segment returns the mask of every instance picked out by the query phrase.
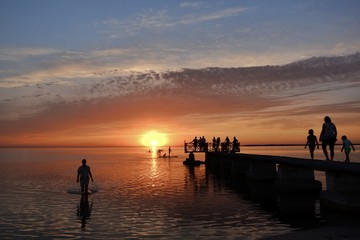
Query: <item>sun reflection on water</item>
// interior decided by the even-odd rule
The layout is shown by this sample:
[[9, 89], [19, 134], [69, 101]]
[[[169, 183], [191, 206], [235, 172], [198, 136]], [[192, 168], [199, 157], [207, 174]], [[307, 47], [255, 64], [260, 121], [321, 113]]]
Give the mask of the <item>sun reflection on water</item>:
[[157, 170], [158, 172], [157, 165], [157, 150], [156, 146], [153, 146], [152, 149], [152, 156], [151, 154], [152, 158], [151, 171], [151, 178], [153, 178], [157, 176]]

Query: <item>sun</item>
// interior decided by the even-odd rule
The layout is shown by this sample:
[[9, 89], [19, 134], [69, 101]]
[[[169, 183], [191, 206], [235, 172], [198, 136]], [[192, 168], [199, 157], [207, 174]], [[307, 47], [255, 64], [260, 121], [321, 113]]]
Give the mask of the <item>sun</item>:
[[158, 146], [164, 146], [167, 142], [166, 134], [162, 133], [152, 130], [153, 131], [149, 131], [142, 135], [141, 143], [145, 146], [157, 147]]

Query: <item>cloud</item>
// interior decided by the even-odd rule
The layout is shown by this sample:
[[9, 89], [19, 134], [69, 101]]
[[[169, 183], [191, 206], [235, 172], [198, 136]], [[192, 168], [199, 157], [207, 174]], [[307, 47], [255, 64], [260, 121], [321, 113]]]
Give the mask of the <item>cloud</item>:
[[15, 74], [11, 76], [6, 77], [2, 77], [0, 83], [0, 88], [10, 88], [19, 87], [38, 84], [39, 83], [48, 83], [50, 82], [65, 85], [74, 85], [78, 81], [82, 79], [88, 79], [94, 77], [91, 71], [87, 65], [61, 65], [35, 70], [28, 72], [19, 74]]
[[[30, 136], [49, 133], [86, 142], [89, 131], [95, 133], [94, 138], [107, 139], [109, 128], [120, 135], [129, 134], [133, 131], [145, 130], [156, 125], [176, 129], [174, 134], [183, 137], [186, 133], [223, 135], [228, 134], [241, 135], [246, 141], [259, 139], [265, 143], [273, 143], [274, 132], [278, 132], [276, 136], [287, 136], [294, 140], [297, 134], [314, 127], [312, 123], [322, 121], [323, 116], [329, 113], [336, 119], [345, 116], [354, 119], [353, 114], [359, 112], [360, 102], [358, 95], [360, 86], [358, 80], [340, 75], [335, 76], [325, 74], [324, 78], [289, 77], [285, 74], [270, 76], [265, 74], [267, 68], [252, 69], [227, 69], [228, 74], [222, 78], [224, 70], [213, 68], [198, 70], [187, 70], [163, 73], [152, 71], [145, 73], [135, 73], [116, 77], [116, 71], [106, 72], [95, 81], [86, 81], [81, 84], [71, 86], [41, 83], [36, 86], [11, 89], [18, 92], [9, 92], [0, 103], [1, 115], [6, 115], [6, 111], [27, 114], [16, 118], [12, 114], [12, 121], [1, 121], [0, 130], [7, 137], [25, 134]], [[345, 126], [354, 126], [353, 122], [346, 122]]]
[[167, 28], [173, 26], [173, 21], [172, 17], [168, 16], [166, 10], [156, 11], [151, 10], [147, 10], [149, 11], [144, 11], [137, 14], [127, 19], [118, 19], [114, 18], [103, 21], [102, 24], [108, 28], [103, 31], [112, 38], [116, 38], [135, 35], [144, 30], [151, 30], [162, 29]]
[[156, 11], [150, 10], [139, 13], [127, 19], [115, 19], [115, 18], [103, 21], [102, 24], [108, 28], [104, 32], [112, 38], [116, 38], [120, 37], [131, 36], [141, 33], [145, 30], [162, 30], [167, 29], [181, 25], [187, 25], [194, 24], [226, 18], [233, 17], [237, 16], [243, 12], [247, 11], [247, 8], [237, 7], [239, 8], [231, 8], [204, 13], [199, 14], [187, 15], [176, 18], [169, 15], [167, 10]]
[[182, 2], [181, 4], [180, 2], [180, 7], [183, 8], [197, 8], [199, 7], [204, 3], [200, 2]]
[[29, 57], [39, 57], [54, 54], [62, 53], [64, 51], [59, 51], [58, 49], [46, 48], [0, 48], [0, 61], [21, 61]]
[[231, 8], [217, 11], [205, 14], [198, 16], [192, 15], [194, 16], [188, 16], [181, 19], [178, 22], [185, 25], [194, 24], [203, 22], [216, 20], [226, 18], [237, 16], [248, 9], [244, 8], [238, 7], [240, 8]]

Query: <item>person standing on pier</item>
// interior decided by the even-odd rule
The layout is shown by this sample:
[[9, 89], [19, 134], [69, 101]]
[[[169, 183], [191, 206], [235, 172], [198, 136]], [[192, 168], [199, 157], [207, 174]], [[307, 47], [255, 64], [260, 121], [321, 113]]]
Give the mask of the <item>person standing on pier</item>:
[[341, 151], [342, 153], [345, 149], [346, 160], [345, 161], [346, 163], [350, 163], [349, 155], [351, 151], [351, 147], [352, 148], [354, 152], [355, 150], [355, 149], [353, 145], [350, 140], [347, 139], [347, 136], [343, 135], [341, 138], [343, 142], [343, 145]]
[[216, 151], [220, 151], [220, 146], [221, 140], [219, 136], [216, 140]]
[[230, 138], [229, 140], [228, 135], [225, 140], [225, 148], [227, 153], [229, 150], [230, 142]]
[[216, 142], [216, 138], [214, 137], [213, 136], [212, 143], [212, 150], [215, 151], [216, 151], [216, 146], [217, 146]]
[[239, 142], [235, 136], [234, 135], [232, 146], [232, 152], [235, 153], [235, 152], [240, 150], [239, 147]]
[[[332, 162], [334, 158], [334, 149], [335, 143], [337, 140], [337, 131], [336, 127], [334, 123], [332, 123], [331, 119], [328, 115], [324, 118], [324, 122], [322, 126], [322, 130], [320, 136], [320, 140], [322, 143], [322, 148], [327, 161], [331, 160]], [[327, 150], [327, 146], [329, 146], [330, 154], [330, 160], [329, 157], [328, 152]]]
[[313, 129], [309, 129], [308, 134], [309, 134], [307, 138], [307, 141], [305, 147], [306, 150], [307, 146], [309, 147], [310, 155], [312, 160], [314, 160], [314, 153], [316, 145], [318, 150], [319, 149], [319, 145], [317, 139], [317, 138], [314, 134], [314, 133]]
[[191, 143], [193, 143], [194, 151], [197, 151], [198, 141], [197, 137], [195, 135], [195, 137]]

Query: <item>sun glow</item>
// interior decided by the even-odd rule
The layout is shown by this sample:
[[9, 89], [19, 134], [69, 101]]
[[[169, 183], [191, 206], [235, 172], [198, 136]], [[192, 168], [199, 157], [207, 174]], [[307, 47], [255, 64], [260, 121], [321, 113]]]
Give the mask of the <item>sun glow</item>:
[[157, 132], [158, 131], [149, 131], [142, 136], [141, 143], [145, 146], [149, 146], [154, 147], [159, 146], [163, 146], [167, 143], [167, 139], [165, 134]]

